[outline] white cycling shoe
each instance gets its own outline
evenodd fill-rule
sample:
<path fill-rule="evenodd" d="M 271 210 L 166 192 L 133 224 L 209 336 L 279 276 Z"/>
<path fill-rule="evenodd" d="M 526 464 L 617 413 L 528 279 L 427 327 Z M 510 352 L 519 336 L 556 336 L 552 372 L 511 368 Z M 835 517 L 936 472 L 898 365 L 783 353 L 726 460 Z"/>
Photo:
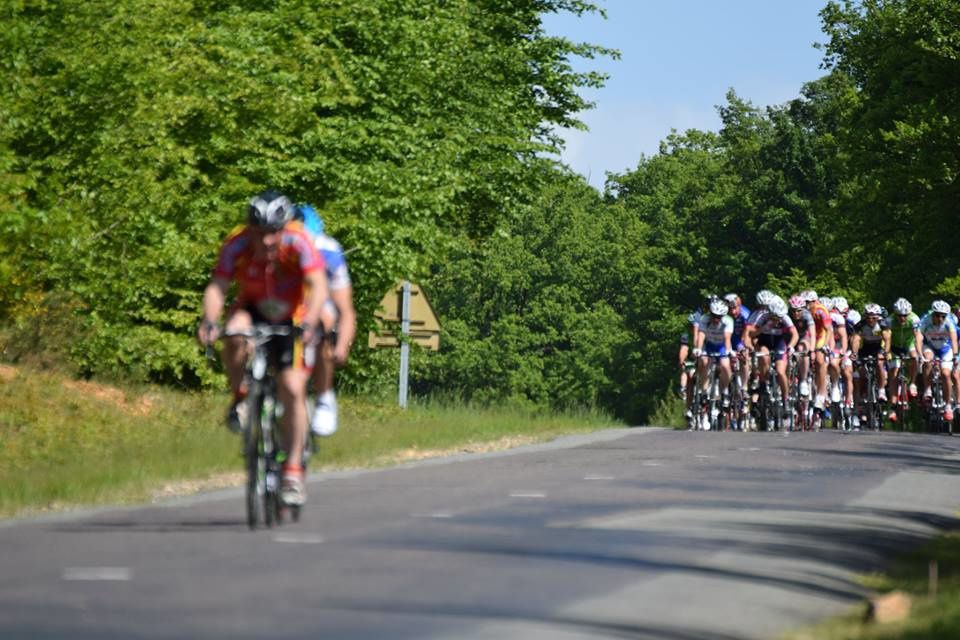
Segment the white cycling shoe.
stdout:
<path fill-rule="evenodd" d="M 324 437 L 333 435 L 337 431 L 338 422 L 336 397 L 333 391 L 327 391 L 319 396 L 316 403 L 310 425 L 312 433 L 318 436 Z"/>

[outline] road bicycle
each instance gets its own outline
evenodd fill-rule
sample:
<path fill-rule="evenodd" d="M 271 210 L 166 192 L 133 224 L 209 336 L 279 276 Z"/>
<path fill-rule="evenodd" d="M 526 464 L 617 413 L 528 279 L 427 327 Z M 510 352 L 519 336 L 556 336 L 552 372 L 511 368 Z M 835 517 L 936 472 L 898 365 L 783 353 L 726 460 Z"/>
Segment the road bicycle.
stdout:
<path fill-rule="evenodd" d="M 699 379 L 695 381 L 693 407 L 693 425 L 695 429 L 716 431 L 726 429 L 729 423 L 729 414 L 722 405 L 723 404 L 719 386 L 719 369 L 717 363 L 722 356 L 703 354 L 709 358 L 706 371 L 707 387 L 705 391 Z"/>
<path fill-rule="evenodd" d="M 741 374 L 741 364 L 739 354 L 734 352 L 731 356 L 731 379 L 729 387 L 729 406 L 726 412 L 726 427 L 733 430 L 747 431 L 749 423 L 749 396 L 743 385 Z"/>
<path fill-rule="evenodd" d="M 810 359 L 810 351 L 796 352 L 791 359 L 788 377 L 790 381 L 789 400 L 793 410 L 789 416 L 789 428 L 805 431 L 816 431 L 820 429 L 822 412 L 814 410 L 813 404 L 810 400 L 810 395 L 814 390 L 812 366 L 807 366 L 805 379 L 800 379 L 799 372 L 802 359 Z M 800 387 L 802 382 L 806 382 L 808 392 L 806 396 L 800 393 Z"/>
<path fill-rule="evenodd" d="M 898 371 L 893 380 L 892 394 L 889 400 L 893 410 L 894 428 L 901 431 L 905 429 L 905 422 L 910 406 L 909 386 L 912 381 L 908 379 L 909 365 L 906 358 L 894 355 L 890 362 L 890 369 Z"/>
<path fill-rule="evenodd" d="M 768 431 L 775 431 L 784 429 L 787 413 L 784 409 L 781 389 L 777 377 L 775 364 L 772 359 L 773 352 L 759 353 L 754 352 L 754 370 L 756 371 L 757 363 L 760 358 L 771 358 L 765 378 L 759 381 L 758 398 L 755 409 L 755 415 L 760 429 Z"/>
<path fill-rule="evenodd" d="M 840 431 L 850 431 L 853 427 L 853 420 L 854 414 L 853 407 L 846 404 L 848 388 L 847 380 L 843 373 L 844 363 L 841 361 L 841 371 L 835 383 L 836 387 L 835 392 L 831 393 L 830 409 L 829 410 L 831 428 Z"/>
<path fill-rule="evenodd" d="M 246 473 L 245 491 L 247 522 L 250 529 L 255 529 L 261 521 L 267 527 L 282 523 L 285 509 L 294 521 L 299 520 L 301 507 L 297 505 L 284 505 L 279 497 L 284 456 L 280 423 L 283 413 L 283 408 L 277 397 L 276 380 L 277 371 L 270 357 L 269 343 L 275 338 L 291 336 L 297 330 L 289 325 L 271 325 L 257 323 L 249 330 L 225 333 L 224 337 L 240 336 L 250 340 L 254 348 L 245 372 L 248 392 L 245 401 L 247 410 L 243 433 L 244 439 L 243 450 Z M 313 448 L 312 437 L 308 432 L 303 453 L 304 471 Z"/>
<path fill-rule="evenodd" d="M 945 433 L 952 434 L 952 422 L 946 420 L 945 414 L 946 410 L 946 401 L 944 395 L 944 388 L 941 371 L 942 365 L 941 359 L 935 357 L 932 361 L 932 368 L 929 385 L 931 393 L 929 399 L 925 399 L 926 404 L 925 411 L 926 430 L 931 433 Z"/>
<path fill-rule="evenodd" d="M 882 404 L 878 396 L 879 392 L 877 370 L 878 359 L 875 355 L 856 359 L 860 368 L 863 392 L 861 403 L 861 427 L 875 431 L 881 430 L 883 425 L 884 412 Z"/>

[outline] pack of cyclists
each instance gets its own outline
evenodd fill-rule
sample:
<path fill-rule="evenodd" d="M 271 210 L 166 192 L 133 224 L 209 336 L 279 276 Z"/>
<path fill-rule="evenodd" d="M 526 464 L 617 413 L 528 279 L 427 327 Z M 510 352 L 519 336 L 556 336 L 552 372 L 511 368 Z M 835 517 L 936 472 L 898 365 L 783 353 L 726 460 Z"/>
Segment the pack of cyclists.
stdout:
<path fill-rule="evenodd" d="M 757 389 L 772 367 L 785 414 L 796 409 L 786 403 L 811 400 L 813 411 L 827 414 L 831 406 L 850 414 L 850 428 L 858 428 L 865 419 L 867 399 L 885 408 L 885 417 L 891 421 L 901 419 L 889 399 L 898 397 L 898 381 L 906 377 L 905 396 L 930 403 L 932 393 L 931 380 L 937 368 L 943 401 L 943 419 L 951 424 L 960 399 L 960 369 L 953 366 L 958 350 L 957 326 L 960 322 L 960 310 L 939 299 L 920 317 L 906 298 L 897 298 L 889 313 L 879 303 L 869 302 L 860 310 L 851 308 L 845 297 L 821 297 L 811 289 L 784 298 L 769 290 L 757 292 L 753 313 L 745 308 L 738 294 L 707 295 L 701 308 L 690 314 L 679 347 L 680 391 L 686 402 L 686 415 L 691 428 L 703 428 L 694 417 L 698 410 L 693 399 L 706 397 L 709 365 L 715 363 L 722 408 L 731 407 L 731 380 L 736 369 L 740 375 L 742 415 L 752 415 L 735 429 L 756 428 Z M 876 381 L 874 389 L 866 389 L 866 380 Z M 797 385 L 791 397 L 790 383 Z"/>

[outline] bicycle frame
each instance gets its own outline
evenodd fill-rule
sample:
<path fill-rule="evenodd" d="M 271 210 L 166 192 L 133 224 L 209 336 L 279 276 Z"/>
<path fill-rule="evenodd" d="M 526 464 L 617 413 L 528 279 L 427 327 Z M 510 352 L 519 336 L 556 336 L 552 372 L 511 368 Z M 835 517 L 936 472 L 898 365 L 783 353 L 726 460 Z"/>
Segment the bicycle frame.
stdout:
<path fill-rule="evenodd" d="M 244 453 L 247 476 L 246 491 L 247 524 L 253 530 L 261 520 L 268 527 L 282 520 L 282 507 L 279 495 L 281 468 L 283 455 L 278 420 L 282 413 L 282 408 L 277 400 L 275 372 L 269 362 L 269 343 L 273 338 L 290 336 L 294 330 L 293 326 L 258 324 L 245 331 L 225 333 L 224 337 L 244 337 L 252 343 L 253 350 L 247 363 L 246 376 L 248 390 L 247 399 L 247 423 L 244 427 Z M 295 519 L 299 516 L 296 509 L 292 512 Z"/>

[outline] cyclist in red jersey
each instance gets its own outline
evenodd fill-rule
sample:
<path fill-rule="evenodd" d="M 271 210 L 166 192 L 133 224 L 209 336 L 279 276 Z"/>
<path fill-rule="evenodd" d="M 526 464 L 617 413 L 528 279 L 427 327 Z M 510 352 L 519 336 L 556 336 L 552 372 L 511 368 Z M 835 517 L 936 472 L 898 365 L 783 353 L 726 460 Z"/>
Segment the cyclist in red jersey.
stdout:
<path fill-rule="evenodd" d="M 828 310 L 821 304 L 815 291 L 807 290 L 800 295 L 806 300 L 808 310 L 813 317 L 815 329 L 815 340 L 813 358 L 813 363 L 815 374 L 816 394 L 814 406 L 823 410 L 827 391 L 827 369 L 828 363 L 825 351 L 831 349 L 834 342 L 832 328 L 833 323 Z"/>
<path fill-rule="evenodd" d="M 237 281 L 238 289 L 236 299 L 226 312 L 225 329 L 228 333 L 241 332 L 258 323 L 299 325 L 303 333 L 300 337 L 275 338 L 269 347 L 278 364 L 277 391 L 284 408 L 285 449 L 287 456 L 283 471 L 281 498 L 286 504 L 297 505 L 305 501 L 302 460 L 307 424 L 305 397 L 309 371 L 304 362 L 303 345 L 312 343 L 320 319 L 323 303 L 328 296 L 323 260 L 301 224 L 293 221 L 294 207 L 286 197 L 275 191 L 266 191 L 252 199 L 248 208 L 248 223 L 230 234 L 223 245 L 210 282 L 204 291 L 203 318 L 197 335 L 202 344 L 211 344 L 220 334 L 217 322 L 223 310 L 231 281 Z M 244 374 L 250 346 L 246 338 L 235 336 L 224 340 L 223 362 L 234 397 L 228 416 L 228 426 L 234 431 L 241 431 L 245 402 Z"/>

